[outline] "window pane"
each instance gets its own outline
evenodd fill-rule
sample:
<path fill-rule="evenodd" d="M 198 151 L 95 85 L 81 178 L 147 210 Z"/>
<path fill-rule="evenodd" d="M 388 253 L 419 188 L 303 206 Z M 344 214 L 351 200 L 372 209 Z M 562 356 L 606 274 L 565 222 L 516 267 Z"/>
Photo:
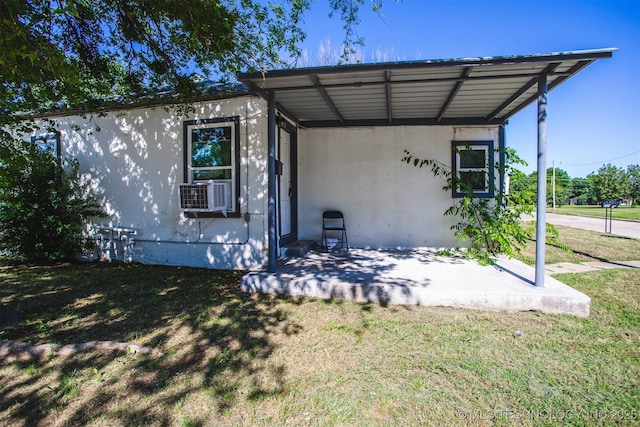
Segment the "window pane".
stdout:
<path fill-rule="evenodd" d="M 231 127 L 212 127 L 210 128 L 194 129 L 191 131 L 192 149 L 192 168 L 205 167 L 231 166 Z"/>
<path fill-rule="evenodd" d="M 460 160 L 459 169 L 472 168 L 484 168 L 487 166 L 486 161 L 486 152 L 484 149 L 480 150 L 466 149 L 460 149 L 459 152 Z"/>
<path fill-rule="evenodd" d="M 486 174 L 484 171 L 476 172 L 466 171 L 459 173 L 460 179 L 463 182 L 471 186 L 474 191 L 487 191 L 486 178 Z"/>
<path fill-rule="evenodd" d="M 58 136 L 55 134 L 49 134 L 45 136 L 41 136 L 33 137 L 32 141 L 38 149 L 42 151 L 47 152 L 57 157 L 58 152 L 58 148 L 59 140 Z"/>
<path fill-rule="evenodd" d="M 226 179 L 231 180 L 231 169 L 218 169 L 214 170 L 193 170 L 193 181 L 200 180 L 211 180 L 209 179 L 217 180 Z"/>

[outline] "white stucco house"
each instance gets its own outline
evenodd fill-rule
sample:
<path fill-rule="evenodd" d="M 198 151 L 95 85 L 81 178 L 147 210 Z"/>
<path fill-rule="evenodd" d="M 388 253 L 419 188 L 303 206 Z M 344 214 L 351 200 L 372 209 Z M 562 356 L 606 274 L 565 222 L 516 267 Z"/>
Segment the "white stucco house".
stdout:
<path fill-rule="evenodd" d="M 320 241 L 323 210 L 336 209 L 345 213 L 350 246 L 369 248 L 453 247 L 459 244 L 449 228 L 455 220 L 442 214 L 456 199 L 455 192 L 444 192 L 442 180 L 400 161 L 406 149 L 418 157 L 435 159 L 476 179 L 478 197 L 489 197 L 503 188 L 499 171 L 489 174 L 495 149 L 506 146 L 507 119 L 528 105 L 546 97 L 547 92 L 598 59 L 611 57 L 614 48 L 549 54 L 352 65 L 271 71 L 264 73 L 238 73 L 239 86 L 210 86 L 216 90 L 193 104 L 193 110 L 186 115 L 158 106 L 114 105 L 98 115 L 52 116 L 57 132 L 52 138 L 62 156 L 75 156 L 110 217 L 97 221 L 92 231 L 102 236 L 101 256 L 145 263 L 232 269 L 274 268 L 286 245 L 302 240 Z M 467 162 L 455 153 L 455 146 L 473 150 L 482 163 Z"/>

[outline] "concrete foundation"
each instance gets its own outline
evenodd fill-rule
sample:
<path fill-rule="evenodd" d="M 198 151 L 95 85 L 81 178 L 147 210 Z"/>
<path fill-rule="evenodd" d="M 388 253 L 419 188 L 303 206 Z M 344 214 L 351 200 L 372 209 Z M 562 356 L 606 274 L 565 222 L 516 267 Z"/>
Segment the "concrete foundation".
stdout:
<path fill-rule="evenodd" d="M 399 250 L 371 250 L 353 249 L 349 251 L 323 252 L 312 251 L 303 258 L 295 258 L 279 262 L 277 272 L 253 271 L 242 278 L 242 290 L 248 292 L 271 293 L 331 299 L 335 298 L 363 302 L 379 303 L 383 305 L 394 304 L 455 307 L 460 308 L 513 311 L 537 310 L 547 313 L 589 316 L 590 297 L 550 277 L 546 277 L 544 288 L 534 286 L 534 268 L 518 261 L 500 258 L 496 266 L 482 266 L 474 261 L 450 257 L 437 256 L 435 250 L 429 249 Z"/>

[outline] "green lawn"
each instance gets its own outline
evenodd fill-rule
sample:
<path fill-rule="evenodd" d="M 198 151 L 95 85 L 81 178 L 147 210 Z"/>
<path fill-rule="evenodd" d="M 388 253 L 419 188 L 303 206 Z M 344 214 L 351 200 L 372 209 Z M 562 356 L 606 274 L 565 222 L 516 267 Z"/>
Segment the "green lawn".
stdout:
<path fill-rule="evenodd" d="M 606 209 L 599 206 L 563 206 L 561 207 L 556 207 L 556 209 L 548 208 L 547 212 L 572 215 L 595 217 L 600 217 L 604 218 Z M 631 207 L 627 206 L 619 206 L 611 210 L 614 219 L 633 220 L 640 220 L 640 207 L 635 205 Z"/>
<path fill-rule="evenodd" d="M 559 242 L 573 251 L 569 252 L 561 248 L 547 244 L 545 260 L 547 264 L 553 264 L 561 262 L 611 261 L 619 261 L 640 260 L 640 239 L 636 239 L 604 233 L 556 225 L 555 228 L 559 231 Z M 531 265 L 535 264 L 535 239 L 528 242 L 519 258 L 524 262 Z"/>
<path fill-rule="evenodd" d="M 640 272 L 626 269 L 557 276 L 561 280 L 592 296 L 592 310 L 589 319 L 535 312 L 511 313 L 423 307 L 388 306 L 247 295 L 239 292 L 239 273 L 171 267 L 111 264 L 82 265 L 68 264 L 50 266 L 0 266 L 0 303 L 20 313 L 20 319 L 0 326 L 0 339 L 39 343 L 73 343 L 93 340 L 127 342 L 159 349 L 162 355 L 140 355 L 98 350 L 38 360 L 0 361 L 0 425 L 99 425 L 215 426 L 234 425 L 631 425 L 638 422 L 640 403 Z M 613 247 L 621 253 L 635 247 L 632 239 Z M 560 229 L 562 239 L 573 231 Z M 592 247 L 575 245 L 583 252 Z"/>

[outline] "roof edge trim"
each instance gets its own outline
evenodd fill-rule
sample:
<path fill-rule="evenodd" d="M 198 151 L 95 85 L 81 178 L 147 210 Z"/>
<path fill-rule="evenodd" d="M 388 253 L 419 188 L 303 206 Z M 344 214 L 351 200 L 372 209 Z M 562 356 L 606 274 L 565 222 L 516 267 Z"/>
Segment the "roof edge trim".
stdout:
<path fill-rule="evenodd" d="M 259 79 L 267 79 L 271 77 L 283 77 L 298 76 L 310 74 L 322 74 L 340 72 L 356 72 L 386 70 L 398 70 L 406 68 L 425 68 L 453 66 L 474 66 L 555 61 L 610 58 L 618 48 L 604 48 L 600 49 L 581 50 L 523 55 L 492 56 L 445 59 L 432 59 L 428 60 L 370 63 L 288 69 L 270 70 L 263 72 L 236 72 L 237 79 L 242 82 Z"/>

